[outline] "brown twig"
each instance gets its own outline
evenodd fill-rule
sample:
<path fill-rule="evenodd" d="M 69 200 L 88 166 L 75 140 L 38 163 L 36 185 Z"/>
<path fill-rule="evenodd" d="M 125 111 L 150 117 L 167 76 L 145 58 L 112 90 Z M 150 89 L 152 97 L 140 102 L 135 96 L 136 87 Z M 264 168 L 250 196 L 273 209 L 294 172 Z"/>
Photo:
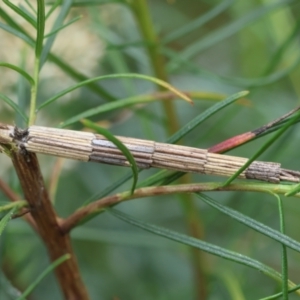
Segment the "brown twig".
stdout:
<path fill-rule="evenodd" d="M 55 201 L 55 196 L 57 189 L 58 183 L 62 169 L 65 159 L 61 158 L 57 158 L 54 164 L 50 178 L 49 186 L 48 189 L 50 197 L 51 200 L 52 198 L 53 204 Z"/>
<path fill-rule="evenodd" d="M 224 187 L 222 183 L 206 183 L 186 184 L 170 186 L 159 186 L 136 189 L 134 193 L 126 192 L 105 197 L 89 204 L 79 209 L 67 218 L 60 221 L 60 226 L 63 232 L 68 232 L 78 224 L 93 214 L 102 212 L 105 208 L 113 206 L 121 202 L 141 198 L 162 195 L 167 195 L 183 193 L 189 193 L 211 191 L 248 191 L 268 193 L 273 192 L 273 193 L 284 194 L 289 191 L 290 187 L 289 185 L 276 185 L 265 183 L 242 182 L 244 184 L 231 184 Z M 300 198 L 300 193 L 293 196 Z"/>
<path fill-rule="evenodd" d="M 1 179 L 0 180 L 0 189 L 7 197 L 9 199 L 13 202 L 15 202 L 21 199 L 21 197 L 17 194 Z M 38 231 L 38 229 L 34 220 L 30 214 L 27 214 L 28 210 L 28 208 L 23 208 L 20 210 L 20 214 L 24 214 L 24 217 L 27 222 L 37 231 Z"/>
<path fill-rule="evenodd" d="M 300 106 L 297 107 L 286 114 L 270 122 L 269 123 L 254 130 L 243 133 L 230 138 L 213 146 L 208 149 L 209 152 L 214 153 L 223 153 L 229 150 L 231 150 L 248 142 L 254 139 L 263 134 L 269 129 L 280 123 L 285 120 L 296 112 L 300 109 Z"/>
<path fill-rule="evenodd" d="M 1 179 L 0 180 L 0 190 L 2 190 L 2 191 L 7 197 L 9 199 L 13 202 L 17 201 L 21 199 L 21 197 L 17 194 Z"/>
<path fill-rule="evenodd" d="M 59 226 L 55 212 L 51 204 L 40 170 L 36 154 L 15 150 L 11 150 L 11 158 L 20 181 L 25 197 L 29 204 L 31 209 L 31 215 L 35 222 L 39 230 L 39 233 L 47 248 L 51 261 L 53 261 L 65 254 L 69 253 L 72 257 L 60 265 L 55 270 L 55 272 L 60 285 L 66 299 L 71 300 L 84 300 L 89 299 L 88 295 L 79 273 L 77 262 L 72 249 L 69 235 L 62 232 Z"/>

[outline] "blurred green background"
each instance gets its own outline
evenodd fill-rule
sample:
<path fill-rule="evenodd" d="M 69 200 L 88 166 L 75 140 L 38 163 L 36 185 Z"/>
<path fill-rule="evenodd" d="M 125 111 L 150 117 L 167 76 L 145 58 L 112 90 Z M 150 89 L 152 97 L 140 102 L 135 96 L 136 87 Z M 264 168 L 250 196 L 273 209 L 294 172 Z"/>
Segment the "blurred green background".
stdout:
<path fill-rule="evenodd" d="M 149 12 L 159 41 L 159 52 L 165 59 L 164 68 L 172 85 L 181 90 L 214 94 L 194 100 L 194 107 L 181 100 L 174 101 L 179 124 L 183 125 L 226 96 L 242 90 L 251 91 L 246 101 L 231 105 L 209 119 L 180 142 L 185 145 L 206 148 L 235 135 L 257 128 L 298 106 L 300 89 L 299 47 L 300 1 L 247 1 L 147 0 Z M 92 299 L 196 299 L 196 293 L 191 254 L 188 247 L 156 236 L 119 221 L 106 212 L 72 232 L 73 244 L 83 278 Z M 81 19 L 64 29 L 57 35 L 52 52 L 68 65 L 89 77 L 121 73 L 138 73 L 156 76 L 139 23 L 126 1 L 75 1 L 66 21 L 81 15 Z M 0 278 L 0 299 L 16 299 L 16 293 L 11 284 L 24 290 L 49 264 L 45 248 L 30 227 L 20 218 L 10 223 L 0 240 L 0 258 L 4 272 Z M 204 239 L 209 242 L 252 257 L 281 272 L 281 245 L 223 215 L 196 199 L 197 211 L 203 224 Z M 207 287 L 207 299 L 259 299 L 280 291 L 280 287 L 275 281 L 256 271 L 205 253 L 203 259 L 207 281 L 198 283 Z M 54 206 L 61 217 L 66 217 L 88 200 L 129 172 L 126 168 L 88 163 L 65 161 L 59 180 Z M 114 134 L 164 142 L 169 135 L 166 130 L 169 120 L 159 101 L 153 103 L 94 116 L 93 120 L 108 128 Z M 135 200 L 119 205 L 119 209 L 143 221 L 156 224 L 189 235 L 183 211 L 176 195 Z M 277 200 L 270 195 L 240 192 L 215 192 L 208 194 L 220 202 L 274 228 L 279 229 Z M 72 116 L 111 100 L 86 87 L 72 92 L 39 112 L 36 124 L 54 127 Z M 284 167 L 299 170 L 299 132 L 295 125 L 259 159 L 280 162 Z M 0 28 L 0 60 L 21 66 L 32 72 L 34 51 L 19 39 Z M 41 72 L 38 100 L 39 104 L 77 81 L 52 62 L 47 62 Z M 96 83 L 117 100 L 155 91 L 157 86 L 146 81 L 129 79 L 110 79 Z M 27 113 L 31 90 L 13 71 L 1 68 L 0 90 L 16 101 Z M 299 200 L 295 198 L 284 198 L 287 235 L 299 241 Z M 36 289 L 28 299 L 63 299 L 52 273 Z M 0 177 L 17 191 L 21 191 L 9 158 L 0 155 Z M 229 154 L 247 157 L 252 156 L 269 137 L 265 137 L 233 150 Z M 300 255 L 288 249 L 289 278 L 298 283 Z M 2 123 L 24 125 L 4 102 L 0 102 L 0 119 Z M 47 184 L 53 170 L 55 158 L 40 156 L 41 165 Z M 216 181 L 222 182 L 222 178 L 193 174 L 192 182 Z M 12 14 L 2 1 L 1 7 L 29 32 L 32 28 Z M 154 174 L 156 170 L 148 170 L 140 173 L 140 180 Z M 56 11 L 47 22 L 48 33 L 57 15 Z M 118 191 L 129 190 L 131 182 L 120 187 Z M 78 122 L 69 128 L 82 129 Z M 0 201 L 7 200 L 0 190 Z M 5 20 L 1 14 L 0 23 L 5 24 Z"/>

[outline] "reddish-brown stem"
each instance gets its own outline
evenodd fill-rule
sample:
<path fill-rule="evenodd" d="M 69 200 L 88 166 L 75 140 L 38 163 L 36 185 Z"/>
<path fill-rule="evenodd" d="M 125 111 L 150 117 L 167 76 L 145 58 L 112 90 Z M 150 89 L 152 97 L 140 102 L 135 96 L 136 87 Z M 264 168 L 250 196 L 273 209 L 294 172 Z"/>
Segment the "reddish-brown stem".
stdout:
<path fill-rule="evenodd" d="M 79 209 L 67 218 L 60 221 L 60 227 L 63 232 L 68 232 L 77 225 L 89 216 L 102 211 L 107 207 L 111 207 L 121 202 L 134 199 L 162 195 L 167 195 L 183 193 L 191 193 L 209 191 L 249 191 L 285 194 L 289 189 L 289 185 L 274 185 L 267 183 L 247 183 L 243 182 L 243 184 L 231 184 L 223 188 L 223 183 L 205 183 L 187 184 L 167 186 L 159 186 L 136 189 L 133 195 L 128 192 L 108 196 L 91 203 Z M 295 197 L 300 197 L 300 193 L 298 193 Z"/>
<path fill-rule="evenodd" d="M 235 136 L 217 144 L 209 148 L 208 151 L 212 153 L 223 153 L 229 150 L 231 150 L 246 143 L 247 142 L 261 135 L 271 128 L 283 121 L 289 117 L 300 109 L 300 106 L 297 107 L 286 114 L 273 121 L 269 122 L 269 123 L 254 130 L 241 134 Z"/>
<path fill-rule="evenodd" d="M 4 181 L 0 179 L 0 189 L 7 197 L 9 199 L 13 202 L 15 202 L 21 199 L 21 197 L 12 190 Z M 24 214 L 24 217 L 29 224 L 37 231 L 38 231 L 36 224 L 34 220 L 30 214 L 27 214 L 28 210 L 27 208 L 22 208 L 20 212 L 22 214 Z"/>
<path fill-rule="evenodd" d="M 13 202 L 20 200 L 20 196 L 13 191 L 1 178 L 0 181 L 0 190 L 2 190 L 2 191 L 7 197 L 9 199 Z"/>
<path fill-rule="evenodd" d="M 159 39 L 156 33 L 154 23 L 153 23 L 148 5 L 148 1 L 144 0 L 135 0 L 130 2 L 130 6 L 136 18 L 142 37 L 151 45 L 147 48 L 149 59 L 153 68 L 154 73 L 156 77 L 167 82 L 169 82 L 165 64 L 165 59 L 159 49 Z M 199 215 L 195 213 L 196 209 L 193 199 L 188 195 L 182 195 L 186 198 L 182 202 L 185 210 L 185 214 L 191 234 L 201 233 L 203 230 Z M 205 288 L 206 288 L 205 278 L 202 265 L 197 262 L 202 261 L 201 252 L 192 250 L 195 258 L 198 252 L 197 261 L 192 265 L 196 274 L 195 286 L 197 289 L 197 299 L 206 299 L 207 297 Z M 167 132 L 171 135 L 175 133 L 179 128 L 179 121 L 174 103 L 167 101 L 162 101 L 164 112 L 168 121 L 166 125 Z M 199 285 L 198 278 L 201 278 L 201 285 Z M 193 211 L 193 215 L 189 215 L 191 211 Z M 197 238 L 203 238 L 200 236 L 194 236 Z M 195 230 L 196 226 L 200 229 Z M 164 87 L 159 89 L 163 91 Z M 182 180 L 188 180 L 187 178 Z"/>
<path fill-rule="evenodd" d="M 54 203 L 54 201 L 58 183 L 62 169 L 64 161 L 65 161 L 64 158 L 57 158 L 54 164 L 52 172 L 50 178 L 49 186 L 48 188 L 50 197 Z"/>
<path fill-rule="evenodd" d="M 33 153 L 25 153 L 12 150 L 11 153 L 11 157 L 22 187 L 24 195 L 30 206 L 31 211 L 31 215 L 35 222 L 41 237 L 48 251 L 51 261 L 53 261 L 68 253 L 71 255 L 71 258 L 64 262 L 55 269 L 56 276 L 59 282 L 61 288 L 66 299 L 71 300 L 84 300 L 89 299 L 86 289 L 80 277 L 79 271 L 76 259 L 72 249 L 69 235 L 62 232 L 57 221 L 57 217 L 50 201 L 42 176 L 36 155 Z"/>

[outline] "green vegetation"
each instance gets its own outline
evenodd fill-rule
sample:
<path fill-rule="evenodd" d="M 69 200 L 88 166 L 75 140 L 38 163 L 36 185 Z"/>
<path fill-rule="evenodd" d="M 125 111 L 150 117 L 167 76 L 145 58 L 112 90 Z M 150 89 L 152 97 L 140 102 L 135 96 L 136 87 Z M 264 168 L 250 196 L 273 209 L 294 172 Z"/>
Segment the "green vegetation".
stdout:
<path fill-rule="evenodd" d="M 79 130 L 94 130 L 104 135 L 120 149 L 130 162 L 132 169 L 93 163 L 77 162 L 42 155 L 38 157 L 45 183 L 39 180 L 39 171 L 22 169 L 24 165 L 35 167 L 35 154 L 30 161 L 22 161 L 22 155 L 6 145 L 0 148 L 0 193 L 0 299 L 67 299 L 76 294 L 82 299 L 297 299 L 300 295 L 298 276 L 300 266 L 299 209 L 299 186 L 286 183 L 276 184 L 225 178 L 152 169 L 139 171 L 132 155 L 114 135 L 125 136 L 202 148 L 208 148 L 237 135 L 254 130 L 283 115 L 298 105 L 300 74 L 299 34 L 300 26 L 300 2 L 293 0 L 280 1 L 128 0 L 61 1 L 25 0 L 18 6 L 9 0 L 3 0 L 0 10 L 0 123 L 26 128 L 32 124 Z M 257 160 L 280 162 L 285 169 L 300 170 L 297 123 L 300 117 L 298 112 L 265 132 L 264 136 L 229 149 L 229 154 Z M 91 211 L 87 218 L 81 218 L 75 223 L 66 223 L 80 208 L 100 200 L 111 204 Z M 189 193 L 199 183 L 199 193 Z"/>

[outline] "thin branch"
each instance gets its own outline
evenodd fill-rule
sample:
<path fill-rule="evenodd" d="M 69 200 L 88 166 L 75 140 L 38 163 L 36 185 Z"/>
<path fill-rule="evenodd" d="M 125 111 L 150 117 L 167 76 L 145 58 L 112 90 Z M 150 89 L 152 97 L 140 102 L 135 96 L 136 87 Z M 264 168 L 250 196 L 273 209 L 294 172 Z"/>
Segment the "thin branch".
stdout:
<path fill-rule="evenodd" d="M 146 41 L 148 45 L 147 49 L 148 51 L 148 56 L 154 73 L 156 77 L 167 82 L 169 81 L 165 63 L 165 59 L 159 49 L 159 39 L 157 34 L 155 28 L 148 5 L 147 0 L 135 0 L 130 2 L 129 6 L 132 10 L 141 33 L 142 39 Z M 195 214 L 196 208 L 193 200 L 190 195 L 185 194 L 181 200 L 189 230 L 196 238 L 203 238 L 199 233 L 203 232 L 203 227 L 201 223 L 200 216 Z M 202 253 L 196 250 L 192 250 L 194 259 L 192 264 L 195 272 L 195 287 L 197 291 L 197 298 L 206 300 L 207 296 L 206 286 L 207 287 L 206 279 L 204 275 Z M 167 132 L 172 135 L 174 133 L 179 129 L 179 121 L 174 103 L 167 101 L 163 101 L 162 103 L 164 111 L 168 121 L 166 125 Z M 189 175 L 186 177 L 181 179 L 183 184 Z M 201 285 L 197 284 L 201 281 Z"/>
<path fill-rule="evenodd" d="M 214 191 L 247 191 L 268 193 L 272 192 L 278 194 L 285 194 L 290 188 L 290 186 L 282 184 L 278 185 L 263 183 L 256 183 L 244 182 L 237 184 L 230 184 L 229 186 L 223 187 L 223 183 L 204 183 L 188 184 L 169 186 L 159 186 L 136 189 L 134 193 L 126 192 L 120 193 L 102 198 L 79 209 L 67 218 L 60 221 L 60 226 L 63 232 L 69 232 L 69 231 L 88 217 L 96 213 L 99 213 L 105 210 L 105 208 L 110 207 L 125 201 L 141 198 L 162 195 L 167 195 L 183 193 L 188 193 Z M 300 192 L 294 196 L 300 198 Z"/>
<path fill-rule="evenodd" d="M 9 199 L 13 202 L 20 201 L 18 200 L 23 199 L 17 194 L 1 179 L 0 180 L 0 189 L 7 197 Z M 25 219 L 38 233 L 38 229 L 34 220 L 30 214 L 27 214 L 28 210 L 28 208 L 23 208 L 19 211 L 22 216 L 23 214 Z"/>
<path fill-rule="evenodd" d="M 131 2 L 130 6 L 135 17 L 142 37 L 149 45 L 147 48 L 149 58 L 155 77 L 167 82 L 169 81 L 165 66 L 165 60 L 160 51 L 158 45 L 158 37 L 155 30 L 154 25 L 151 19 L 151 15 L 149 10 L 148 5 L 146 0 L 135 0 Z M 174 103 L 170 102 L 162 102 L 164 112 L 168 119 L 167 126 L 167 130 L 169 134 L 172 134 L 178 130 L 179 126 L 178 118 L 176 114 Z M 164 88 L 159 88 L 162 90 Z"/>
<path fill-rule="evenodd" d="M 4 194 L 9 199 L 13 202 L 17 201 L 21 199 L 21 197 L 17 194 L 1 179 L 0 180 L 0 189 Z"/>
<path fill-rule="evenodd" d="M 81 279 L 76 259 L 72 249 L 69 235 L 63 233 L 60 229 L 55 212 L 52 206 L 46 189 L 44 183 L 37 159 L 36 154 L 25 151 L 20 151 L 12 149 L 11 152 L 11 158 L 20 181 L 24 194 L 25 198 L 29 203 L 31 211 L 31 215 L 35 222 L 39 230 L 39 233 L 47 248 L 51 261 L 54 261 L 63 255 L 67 253 L 71 254 L 71 258 L 60 265 L 55 270 L 56 275 L 66 299 L 82 300 L 89 299 L 86 289 Z"/>
<path fill-rule="evenodd" d="M 57 189 L 58 183 L 62 169 L 63 165 L 65 160 L 62 158 L 57 158 L 54 164 L 50 178 L 49 187 L 48 187 L 50 198 L 51 200 L 52 198 L 52 202 L 55 203 L 55 197 Z"/>
<path fill-rule="evenodd" d="M 290 116 L 297 112 L 300 108 L 300 106 L 297 107 L 286 114 L 274 120 L 263 126 L 254 130 L 243 133 L 230 138 L 213 146 L 208 149 L 209 152 L 214 153 L 223 153 L 229 150 L 231 150 L 246 143 L 259 137 L 263 135 L 269 130 L 273 128 L 287 120 Z"/>

